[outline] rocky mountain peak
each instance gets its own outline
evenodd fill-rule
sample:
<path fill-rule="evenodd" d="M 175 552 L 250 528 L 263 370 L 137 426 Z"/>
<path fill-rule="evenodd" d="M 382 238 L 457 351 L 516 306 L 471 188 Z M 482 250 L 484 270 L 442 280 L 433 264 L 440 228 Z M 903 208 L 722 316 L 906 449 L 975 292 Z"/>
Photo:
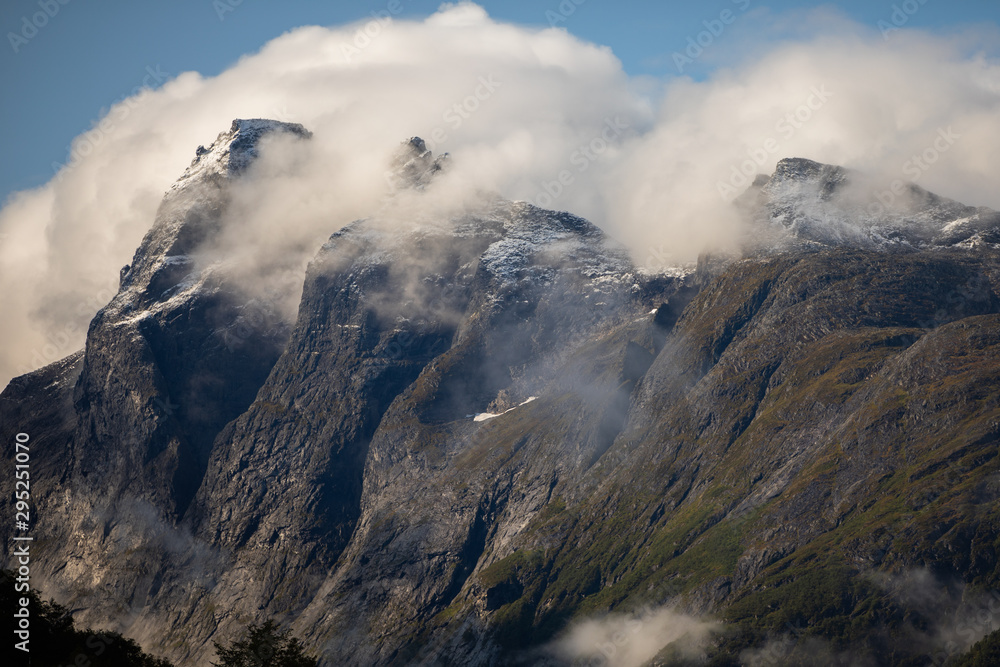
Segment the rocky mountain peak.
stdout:
<path fill-rule="evenodd" d="M 222 214 L 228 204 L 228 180 L 244 172 L 258 155 L 259 143 L 263 137 L 277 133 L 308 139 L 313 134 L 300 124 L 259 119 L 234 119 L 228 131 L 221 133 L 208 147 L 199 146 L 191 164 L 167 192 L 158 210 L 154 223 L 135 253 L 132 263 L 122 268 L 120 274 L 122 290 L 115 302 L 128 303 L 129 310 L 140 302 L 147 306 L 152 302 L 165 300 L 198 288 L 201 281 L 192 274 L 193 255 L 204 242 L 215 235 L 220 227 Z M 173 289 L 182 285 L 185 289 Z M 131 291 L 133 295 L 122 294 Z"/>
<path fill-rule="evenodd" d="M 276 133 L 288 133 L 306 139 L 311 137 L 312 133 L 300 124 L 283 122 L 269 119 L 234 119 L 229 130 L 219 134 L 215 141 L 208 146 L 198 146 L 194 160 L 175 185 L 176 188 L 199 176 L 214 175 L 236 175 L 246 169 L 256 157 L 259 141 L 266 135 Z"/>
<path fill-rule="evenodd" d="M 420 137 L 413 137 L 402 142 L 394 154 L 391 163 L 391 167 L 388 178 L 391 184 L 398 188 L 412 188 L 421 189 L 427 185 L 433 177 L 447 165 L 449 158 L 449 153 L 443 153 L 435 158 L 424 142 Z"/>
<path fill-rule="evenodd" d="M 873 249 L 913 249 L 937 247 L 968 247 L 985 243 L 1000 244 L 1000 213 L 987 208 L 976 208 L 936 195 L 912 183 L 899 179 L 883 181 L 860 172 L 803 158 L 786 158 L 779 161 L 772 175 L 759 175 L 737 202 L 751 220 L 754 238 L 750 244 L 754 249 L 783 250 L 792 245 L 808 245 Z"/>
<path fill-rule="evenodd" d="M 775 184 L 787 181 L 816 181 L 824 183 L 837 183 L 845 181 L 847 176 L 847 170 L 840 166 L 823 164 L 809 159 L 793 157 L 780 160 L 777 164 L 774 173 L 769 177 L 768 182 Z"/>
<path fill-rule="evenodd" d="M 139 459 L 149 464 L 144 477 L 119 476 L 107 482 L 109 496 L 135 494 L 154 501 L 163 515 L 178 519 L 184 515 L 205 472 L 213 440 L 224 425 L 246 410 L 285 345 L 289 327 L 280 314 L 247 296 L 231 266 L 207 250 L 224 226 L 232 195 L 231 181 L 257 158 L 260 139 L 276 132 L 308 139 L 312 134 L 300 125 L 262 119 L 238 119 L 208 147 L 199 147 L 194 162 L 164 197 L 152 225 L 128 265 L 121 269 L 119 293 L 92 319 L 75 398 L 88 406 L 88 441 L 108 455 L 92 465 L 133 467 Z M 112 388 L 104 380 L 111 376 L 117 378 Z M 89 472 L 90 461 L 79 464 Z"/>

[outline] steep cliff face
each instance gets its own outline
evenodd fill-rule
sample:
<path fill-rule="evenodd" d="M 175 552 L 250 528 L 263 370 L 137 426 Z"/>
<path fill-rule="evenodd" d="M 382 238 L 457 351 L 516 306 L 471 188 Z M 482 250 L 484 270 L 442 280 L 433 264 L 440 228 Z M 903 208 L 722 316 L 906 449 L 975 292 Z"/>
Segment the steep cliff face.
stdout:
<path fill-rule="evenodd" d="M 627 257 L 586 220 L 498 200 L 485 209 L 435 226 L 383 229 L 378 219 L 356 222 L 333 236 L 310 267 L 295 333 L 254 405 L 225 432 L 198 504 L 206 509 L 200 528 L 251 561 L 248 567 L 270 573 L 260 584 L 264 597 L 285 586 L 288 568 L 308 570 L 312 588 L 309 596 L 293 596 L 295 605 L 312 601 L 303 615 L 339 649 L 361 660 L 358 646 L 339 644 L 340 631 L 367 628 L 375 661 L 429 612 L 448 603 L 472 572 L 484 547 L 489 497 L 480 480 L 467 479 L 470 488 L 456 496 L 437 487 L 438 474 L 452 475 L 447 461 L 467 454 L 467 441 L 490 427 L 485 415 L 526 410 L 558 371 L 564 357 L 603 329 L 640 316 L 642 309 Z M 252 516 L 232 511 L 245 505 L 259 508 Z"/>
<path fill-rule="evenodd" d="M 221 216 L 228 203 L 228 186 L 253 160 L 260 137 L 277 131 L 308 137 L 303 127 L 260 120 L 238 120 L 208 148 L 200 147 L 191 166 L 165 196 L 154 223 L 128 267 L 123 268 L 120 292 L 91 322 L 82 372 L 74 397 L 79 406 L 77 475 L 85 478 L 96 472 L 105 495 L 114 500 L 130 494 L 145 499 L 179 519 L 184 515 L 204 475 L 213 439 L 222 427 L 247 408 L 283 348 L 288 334 L 280 322 L 263 322 L 235 346 L 229 330 L 237 326 L 246 303 L 224 267 L 208 264 L 198 252 L 219 230 Z"/>
<path fill-rule="evenodd" d="M 412 187 L 379 213 L 335 232 L 309 265 L 296 322 L 260 322 L 228 340 L 246 305 L 224 267 L 189 260 L 226 205 L 226 183 L 246 168 L 255 139 L 268 132 L 308 133 L 296 126 L 238 120 L 171 191 L 112 303 L 94 318 L 85 352 L 11 382 L 0 401 L 4 437 L 27 430 L 36 440 L 37 581 L 94 621 L 113 622 L 153 650 L 187 664 L 205 663 L 212 643 L 250 620 L 278 617 L 324 655 L 324 664 L 562 664 L 588 655 L 549 643 L 577 619 L 644 604 L 713 617 L 727 631 L 705 638 L 695 652 L 720 664 L 752 663 L 794 627 L 784 658 L 817 646 L 863 659 L 906 661 L 942 649 L 947 631 L 938 615 L 960 609 L 950 597 L 929 609 L 890 584 L 919 572 L 969 600 L 997 586 L 997 446 L 1000 435 L 999 251 L 991 245 L 997 214 L 920 193 L 888 222 L 863 221 L 833 195 L 850 176 L 838 168 L 789 159 L 740 202 L 779 242 L 684 278 L 644 275 L 596 226 L 574 216 L 492 197 L 458 212 L 423 199 L 442 165 L 414 138 L 396 158 L 397 185 Z M 995 630 L 988 622 L 968 638 Z"/>
<path fill-rule="evenodd" d="M 48 383 L 48 371 L 58 367 L 60 375 L 42 409 L 59 404 L 59 433 L 50 439 L 66 445 L 41 459 L 63 469 L 61 476 L 41 475 L 35 486 L 40 544 L 52 545 L 50 567 L 36 570 L 37 580 L 57 591 L 67 586 L 79 593 L 68 599 L 96 624 L 115 618 L 128 626 L 163 585 L 171 551 L 195 545 L 181 525 L 204 475 L 215 436 L 223 426 L 246 410 L 286 343 L 290 324 L 273 317 L 258 318 L 250 328 L 242 323 L 253 305 L 225 265 L 211 262 L 200 252 L 220 229 L 232 182 L 253 162 L 260 138 L 279 133 L 307 139 L 303 127 L 264 120 L 237 120 L 208 149 L 200 146 L 190 167 L 164 197 L 153 224 L 129 264 L 121 270 L 121 289 L 90 323 L 85 352 L 31 376 Z M 39 414 L 3 421 L 7 428 L 47 433 L 51 423 Z M 159 620 L 134 631 L 145 641 L 164 627 Z M 24 397 L 17 410 L 35 404 Z M 59 583 L 47 579 L 51 572 L 58 573 Z M 51 446 L 45 436 L 40 446 Z"/>

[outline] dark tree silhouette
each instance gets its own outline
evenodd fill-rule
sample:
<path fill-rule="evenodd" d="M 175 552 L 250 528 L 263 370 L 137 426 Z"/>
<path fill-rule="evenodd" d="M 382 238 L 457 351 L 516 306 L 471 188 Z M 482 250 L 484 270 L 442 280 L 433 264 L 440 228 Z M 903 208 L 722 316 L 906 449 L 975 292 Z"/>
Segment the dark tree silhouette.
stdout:
<path fill-rule="evenodd" d="M 305 654 L 305 648 L 297 638 L 291 636 L 288 630 L 281 631 L 273 620 L 269 620 L 262 624 L 251 624 L 242 638 L 227 647 L 215 641 L 215 646 L 220 662 L 214 663 L 215 667 L 316 667 L 318 660 Z"/>
<path fill-rule="evenodd" d="M 13 647 L 16 640 L 7 641 L 0 655 L 0 663 L 13 666 L 24 665 L 85 665 L 89 667 L 172 667 L 171 662 L 145 654 L 136 642 L 116 632 L 75 628 L 71 613 L 63 606 L 53 601 L 43 601 L 35 589 L 17 590 L 14 572 L 3 570 L 0 574 L 0 611 L 10 619 L 21 606 L 21 598 L 27 599 L 29 612 L 30 630 L 29 653 Z"/>

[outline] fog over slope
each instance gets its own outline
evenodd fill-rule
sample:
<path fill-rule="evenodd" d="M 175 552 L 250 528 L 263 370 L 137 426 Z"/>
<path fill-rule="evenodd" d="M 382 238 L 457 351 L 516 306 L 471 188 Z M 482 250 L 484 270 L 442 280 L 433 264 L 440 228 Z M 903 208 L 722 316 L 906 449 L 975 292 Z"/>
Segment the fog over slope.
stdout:
<path fill-rule="evenodd" d="M 293 281 L 329 233 L 380 208 L 387 191 L 386 160 L 402 138 L 421 135 L 435 153 L 452 152 L 454 166 L 433 188 L 435 206 L 458 206 L 473 192 L 486 190 L 589 218 L 634 249 L 639 263 L 689 262 L 703 249 L 732 242 L 739 225 L 729 201 L 749 184 L 751 171 L 770 173 L 780 158 L 796 156 L 870 172 L 887 184 L 898 178 L 972 205 L 1000 206 L 993 159 L 1000 151 L 1000 66 L 991 51 L 997 35 L 974 33 L 946 36 L 899 30 L 888 35 L 821 11 L 792 17 L 803 26 L 798 37 L 748 49 L 754 55 L 699 82 L 682 75 L 658 81 L 628 77 L 610 49 L 582 41 L 564 30 L 497 23 L 474 4 L 445 5 L 427 20 L 371 22 L 339 27 L 303 27 L 278 37 L 215 78 L 188 71 L 109 109 L 103 121 L 74 141 L 73 158 L 46 186 L 11 196 L 0 213 L 0 292 L 4 293 L 0 381 L 68 355 L 82 345 L 88 320 L 117 290 L 119 272 L 151 224 L 164 191 L 192 160 L 192 147 L 209 144 L 235 118 L 262 117 L 301 123 L 314 133 L 313 140 L 290 151 L 288 138 L 264 142 L 261 158 L 233 202 L 219 254 L 252 264 L 265 260 Z M 741 44 L 767 16 L 751 8 L 719 40 L 719 50 Z"/>

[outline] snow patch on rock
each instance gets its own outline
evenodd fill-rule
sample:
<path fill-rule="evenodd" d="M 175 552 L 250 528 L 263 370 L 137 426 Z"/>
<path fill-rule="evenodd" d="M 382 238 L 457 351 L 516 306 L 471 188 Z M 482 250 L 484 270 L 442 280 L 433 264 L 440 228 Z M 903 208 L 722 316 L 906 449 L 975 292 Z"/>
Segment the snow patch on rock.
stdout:
<path fill-rule="evenodd" d="M 235 176 L 247 168 L 258 155 L 258 143 L 263 136 L 273 133 L 287 133 L 304 138 L 312 137 L 312 133 L 299 124 L 259 118 L 255 119 L 235 119 L 228 131 L 220 133 L 214 142 L 207 147 L 199 146 L 196 150 L 196 157 L 171 189 L 180 189 L 193 180 L 210 176 Z"/>

